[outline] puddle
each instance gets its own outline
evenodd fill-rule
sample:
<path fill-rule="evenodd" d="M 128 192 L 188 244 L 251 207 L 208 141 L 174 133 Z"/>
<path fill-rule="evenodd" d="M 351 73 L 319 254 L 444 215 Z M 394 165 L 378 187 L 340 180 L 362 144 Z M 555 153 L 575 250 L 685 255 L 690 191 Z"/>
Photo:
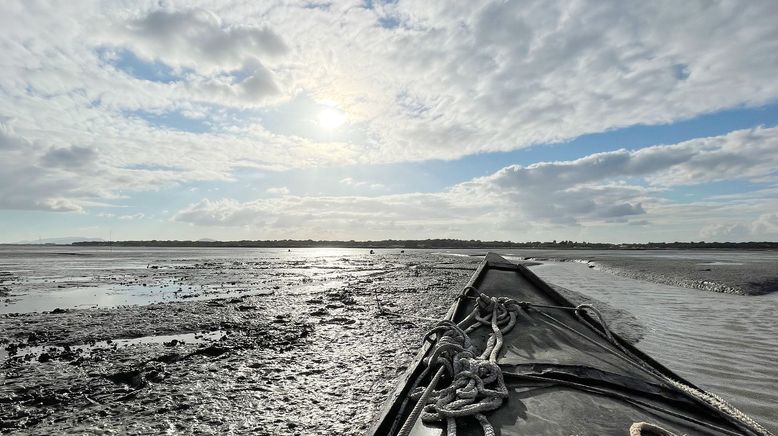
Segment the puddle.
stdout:
<path fill-rule="evenodd" d="M 149 336 L 127 339 L 116 339 L 108 341 L 101 341 L 93 345 L 86 344 L 70 346 L 68 347 L 70 351 L 78 355 L 87 355 L 91 353 L 108 350 L 143 344 L 158 344 L 172 347 L 181 343 L 186 344 L 201 344 L 216 341 L 223 337 L 227 332 L 220 330 L 198 333 L 187 333 L 168 335 Z M 66 351 L 66 347 L 58 346 L 27 346 L 23 348 L 20 347 L 13 356 L 9 355 L 9 351 L 7 345 L 0 348 L 0 361 L 4 361 L 10 358 L 19 358 L 36 361 L 44 352 L 53 355 L 61 354 Z"/>
<path fill-rule="evenodd" d="M 131 285 L 127 286 L 105 285 L 98 285 L 86 287 L 79 287 L 61 288 L 54 291 L 40 291 L 5 300 L 0 308 L 0 314 L 11 313 L 25 313 L 51 311 L 57 308 L 66 309 L 104 308 L 131 305 L 145 305 L 166 302 L 186 300 L 204 300 L 251 295 L 265 295 L 272 294 L 272 290 L 263 289 L 259 290 L 242 287 L 225 287 L 213 286 L 185 288 L 170 284 L 153 286 Z"/>

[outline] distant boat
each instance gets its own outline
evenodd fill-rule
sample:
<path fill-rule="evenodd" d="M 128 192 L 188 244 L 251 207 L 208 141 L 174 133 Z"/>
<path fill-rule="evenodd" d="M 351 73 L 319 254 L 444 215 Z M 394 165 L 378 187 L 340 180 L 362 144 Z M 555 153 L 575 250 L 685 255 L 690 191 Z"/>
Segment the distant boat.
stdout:
<path fill-rule="evenodd" d="M 442 322 L 428 337 L 418 355 L 387 401 L 379 418 L 368 435 L 436 436 L 448 434 L 447 427 L 459 435 L 482 435 L 492 429 L 498 435 L 746 435 L 766 435 L 770 433 L 716 397 L 701 390 L 608 330 L 594 309 L 584 306 L 576 307 L 525 267 L 514 264 L 495 254 L 488 254 Z"/>

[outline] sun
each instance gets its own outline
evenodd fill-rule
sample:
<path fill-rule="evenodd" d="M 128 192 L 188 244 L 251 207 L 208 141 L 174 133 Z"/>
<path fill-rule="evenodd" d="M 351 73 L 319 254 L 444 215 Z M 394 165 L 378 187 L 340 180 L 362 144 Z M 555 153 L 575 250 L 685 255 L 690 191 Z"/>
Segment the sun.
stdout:
<path fill-rule="evenodd" d="M 336 108 L 332 107 L 325 107 L 319 112 L 318 119 L 318 124 L 323 128 L 331 130 L 339 127 L 343 125 L 346 121 L 346 114 L 342 111 Z"/>

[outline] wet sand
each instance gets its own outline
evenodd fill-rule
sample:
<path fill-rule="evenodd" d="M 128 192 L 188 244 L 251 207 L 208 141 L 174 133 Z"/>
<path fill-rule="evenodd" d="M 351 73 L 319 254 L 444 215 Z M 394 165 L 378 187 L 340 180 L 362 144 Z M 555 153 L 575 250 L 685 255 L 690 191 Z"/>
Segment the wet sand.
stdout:
<path fill-rule="evenodd" d="M 110 254 L 80 251 L 78 255 L 51 255 L 51 262 L 35 266 L 35 257 L 3 260 L 0 270 L 7 265 L 0 288 L 8 287 L 7 301 L 0 316 L 0 345 L 10 357 L 0 355 L 0 431 L 29 434 L 116 432 L 134 434 L 178 433 L 331 434 L 357 435 L 364 432 L 414 355 L 424 330 L 443 315 L 480 261 L 479 256 L 445 256 L 427 251 L 382 250 L 372 256 L 363 251 L 294 253 L 243 251 L 148 252 L 132 250 Z M 562 289 L 572 301 L 590 301 L 602 310 L 613 330 L 637 343 L 647 334 L 646 323 L 611 295 L 592 292 L 585 296 Z M 17 308 L 35 309 L 39 312 L 11 313 Z M 559 283 L 575 290 L 576 279 Z"/>

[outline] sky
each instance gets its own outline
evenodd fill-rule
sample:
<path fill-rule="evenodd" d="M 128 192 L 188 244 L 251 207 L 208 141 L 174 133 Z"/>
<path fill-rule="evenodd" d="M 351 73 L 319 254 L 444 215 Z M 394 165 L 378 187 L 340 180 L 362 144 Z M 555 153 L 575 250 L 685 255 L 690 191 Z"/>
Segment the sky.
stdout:
<path fill-rule="evenodd" d="M 434 1 L 77 1 L 5 0 L 0 9 L 0 243 L 75 236 L 121 240 L 156 239 L 412 239 L 445 238 L 526 241 L 568 240 L 605 242 L 778 240 L 778 1 Z"/>

